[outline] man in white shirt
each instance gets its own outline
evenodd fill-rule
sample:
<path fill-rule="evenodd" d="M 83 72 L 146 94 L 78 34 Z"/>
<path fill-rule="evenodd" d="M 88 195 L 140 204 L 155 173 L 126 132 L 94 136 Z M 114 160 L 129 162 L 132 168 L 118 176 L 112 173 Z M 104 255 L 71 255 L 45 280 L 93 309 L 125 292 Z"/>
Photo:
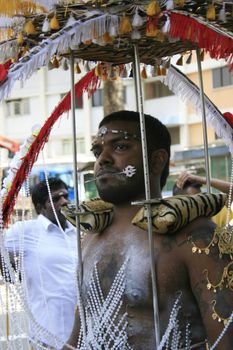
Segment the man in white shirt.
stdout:
<path fill-rule="evenodd" d="M 51 204 L 49 196 L 46 182 L 44 181 L 35 186 L 32 192 L 32 200 L 38 215 L 37 219 L 22 222 L 18 222 L 7 231 L 5 238 L 5 245 L 11 256 L 22 258 L 22 262 L 19 266 L 22 280 L 24 295 L 24 299 L 29 309 L 30 330 L 29 335 L 31 341 L 34 347 L 40 349 L 42 344 L 49 348 L 60 349 L 67 339 L 73 324 L 77 297 L 76 288 L 76 264 L 77 266 L 76 232 L 74 228 L 65 218 L 61 212 L 61 208 L 69 202 L 67 186 L 61 179 L 50 178 L 49 183 L 53 205 Z"/>

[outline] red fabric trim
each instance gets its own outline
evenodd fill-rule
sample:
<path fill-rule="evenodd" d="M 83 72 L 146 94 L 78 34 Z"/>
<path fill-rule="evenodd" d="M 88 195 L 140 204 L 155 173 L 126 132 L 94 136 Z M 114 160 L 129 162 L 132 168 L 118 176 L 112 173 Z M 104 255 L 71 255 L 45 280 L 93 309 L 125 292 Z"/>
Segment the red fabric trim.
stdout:
<path fill-rule="evenodd" d="M 9 217 L 14 207 L 16 198 L 19 192 L 22 185 L 30 171 L 35 161 L 37 160 L 39 153 L 44 146 L 47 141 L 51 131 L 54 124 L 63 113 L 67 112 L 70 108 L 71 93 L 69 91 L 46 121 L 36 138 L 29 149 L 28 153 L 25 156 L 22 163 L 15 176 L 10 189 L 3 203 L 3 222 L 5 227 L 8 223 Z M 98 86 L 99 78 L 95 74 L 95 69 L 87 73 L 80 81 L 75 84 L 75 96 L 80 97 L 84 91 L 87 91 L 90 97 L 96 90 Z"/>
<path fill-rule="evenodd" d="M 229 112 L 225 112 L 224 114 L 223 112 L 223 115 L 226 120 L 230 125 L 233 129 L 233 114 Z"/>
<path fill-rule="evenodd" d="M 219 59 L 220 58 L 224 58 L 231 65 L 230 69 L 233 69 L 233 39 L 217 32 L 213 29 L 199 22 L 195 19 L 184 15 L 172 12 L 170 19 L 171 23 L 169 35 L 173 38 L 178 38 L 182 40 L 187 40 L 198 45 L 199 48 L 205 49 L 205 51 L 209 52 L 211 58 Z"/>

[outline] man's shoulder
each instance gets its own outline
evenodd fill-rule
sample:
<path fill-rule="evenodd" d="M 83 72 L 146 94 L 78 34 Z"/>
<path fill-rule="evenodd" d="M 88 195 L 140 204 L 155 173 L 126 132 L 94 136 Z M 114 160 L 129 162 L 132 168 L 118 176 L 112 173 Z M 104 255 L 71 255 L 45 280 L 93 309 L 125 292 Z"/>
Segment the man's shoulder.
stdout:
<path fill-rule="evenodd" d="M 187 239 L 190 237 L 208 237 L 212 237 L 216 228 L 216 224 L 210 219 L 212 218 L 204 217 L 199 217 L 188 223 L 180 230 L 174 233 L 178 237 L 186 237 Z"/>

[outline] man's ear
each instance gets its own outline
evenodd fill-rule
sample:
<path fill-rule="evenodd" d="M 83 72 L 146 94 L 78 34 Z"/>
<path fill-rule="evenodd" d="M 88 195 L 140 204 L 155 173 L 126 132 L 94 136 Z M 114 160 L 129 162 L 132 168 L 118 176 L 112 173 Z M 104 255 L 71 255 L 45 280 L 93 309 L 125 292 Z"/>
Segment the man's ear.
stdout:
<path fill-rule="evenodd" d="M 36 213 L 39 214 L 40 214 L 42 210 L 42 206 L 43 207 L 41 203 L 37 203 L 35 207 Z"/>
<path fill-rule="evenodd" d="M 154 151 L 153 151 L 151 156 L 150 167 L 151 172 L 156 175 L 157 174 L 161 174 L 167 162 L 168 158 L 168 154 L 166 150 L 164 149 L 159 149 Z"/>

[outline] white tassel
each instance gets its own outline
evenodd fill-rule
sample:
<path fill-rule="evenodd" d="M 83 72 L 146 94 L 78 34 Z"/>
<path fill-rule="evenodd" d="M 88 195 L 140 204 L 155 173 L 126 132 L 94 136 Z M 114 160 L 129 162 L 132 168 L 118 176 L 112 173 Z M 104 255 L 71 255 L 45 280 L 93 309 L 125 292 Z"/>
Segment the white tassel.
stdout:
<path fill-rule="evenodd" d="M 134 29 L 131 34 L 131 39 L 134 40 L 139 40 L 141 37 L 141 33 L 136 29 Z"/>
<path fill-rule="evenodd" d="M 173 10 L 174 8 L 174 1 L 172 0 L 168 0 L 166 3 L 166 9 L 169 10 Z"/>
<path fill-rule="evenodd" d="M 144 21 L 142 17 L 138 14 L 138 9 L 137 9 L 135 14 L 133 18 L 132 25 L 134 28 L 141 27 L 143 25 Z"/>
<path fill-rule="evenodd" d="M 68 61 L 65 57 L 62 61 L 62 68 L 65 72 L 66 71 L 69 69 Z"/>
<path fill-rule="evenodd" d="M 42 32 L 45 33 L 49 32 L 50 30 L 50 26 L 48 18 L 46 17 L 44 20 L 42 28 Z"/>
<path fill-rule="evenodd" d="M 219 12 L 218 19 L 223 22 L 226 22 L 226 14 L 225 7 L 225 3 L 223 3 L 223 7 L 222 8 Z"/>
<path fill-rule="evenodd" d="M 66 26 L 70 26 L 74 23 L 75 23 L 76 20 L 75 19 L 72 13 L 71 13 L 69 18 L 66 24 Z"/>
<path fill-rule="evenodd" d="M 170 19 L 167 15 L 166 17 L 166 21 L 163 26 L 161 30 L 162 32 L 162 33 L 166 34 L 169 33 L 170 27 Z"/>

